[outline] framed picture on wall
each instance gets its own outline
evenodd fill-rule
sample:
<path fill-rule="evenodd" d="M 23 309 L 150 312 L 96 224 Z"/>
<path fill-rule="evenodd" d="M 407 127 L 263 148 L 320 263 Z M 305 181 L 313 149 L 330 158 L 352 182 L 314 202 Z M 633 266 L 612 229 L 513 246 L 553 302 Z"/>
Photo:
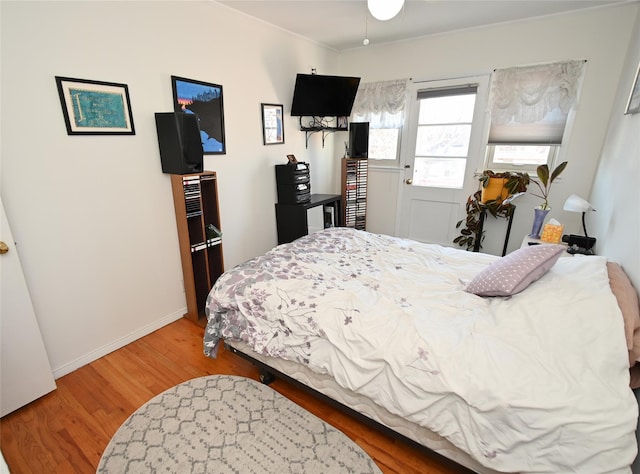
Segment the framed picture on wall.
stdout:
<path fill-rule="evenodd" d="M 640 85 L 639 81 L 640 71 L 640 63 L 636 72 L 632 87 L 625 112 L 625 114 L 635 114 L 640 112 Z"/>
<path fill-rule="evenodd" d="M 264 103 L 261 104 L 262 114 L 263 136 L 263 141 L 264 145 L 283 144 L 284 140 L 283 113 L 283 104 L 268 104 Z"/>
<path fill-rule="evenodd" d="M 221 85 L 204 82 L 175 76 L 171 76 L 172 82 L 174 105 L 175 112 L 189 113 L 197 116 L 201 134 L 204 154 L 226 154 L 225 132 L 224 123 L 223 89 Z"/>
<path fill-rule="evenodd" d="M 128 86 L 124 84 L 55 76 L 58 91 L 68 135 L 134 135 L 135 132 L 128 90 Z"/>

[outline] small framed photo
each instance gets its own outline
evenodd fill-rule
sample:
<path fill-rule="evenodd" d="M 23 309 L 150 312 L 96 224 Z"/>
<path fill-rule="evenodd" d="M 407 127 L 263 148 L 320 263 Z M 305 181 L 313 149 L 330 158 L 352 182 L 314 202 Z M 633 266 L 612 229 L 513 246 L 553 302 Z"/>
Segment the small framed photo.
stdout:
<path fill-rule="evenodd" d="M 174 102 L 174 112 L 195 114 L 198 119 L 204 154 L 226 154 L 226 148 L 224 118 L 223 89 L 221 85 L 175 76 L 171 76 Z"/>
<path fill-rule="evenodd" d="M 337 118 L 337 128 L 341 130 L 348 130 L 348 117 L 345 116 L 341 116 Z"/>
<path fill-rule="evenodd" d="M 283 104 L 271 104 L 261 103 L 262 114 L 263 136 L 263 141 L 264 145 L 283 144 L 284 140 L 283 113 Z"/>
<path fill-rule="evenodd" d="M 640 112 L 640 74 L 640 63 L 638 67 L 630 94 L 625 112 L 625 114 L 635 114 Z"/>
<path fill-rule="evenodd" d="M 291 164 L 297 164 L 298 162 L 295 156 L 296 155 L 290 154 L 287 155 L 288 163 Z"/>
<path fill-rule="evenodd" d="M 128 86 L 124 84 L 55 76 L 56 82 L 68 135 L 134 135 L 135 133 L 128 90 Z"/>

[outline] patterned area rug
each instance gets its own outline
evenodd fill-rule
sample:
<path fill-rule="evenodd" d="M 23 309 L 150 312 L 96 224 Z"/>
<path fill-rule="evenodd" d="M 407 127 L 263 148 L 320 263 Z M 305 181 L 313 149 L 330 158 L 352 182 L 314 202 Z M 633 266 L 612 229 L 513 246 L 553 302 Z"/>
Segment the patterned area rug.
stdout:
<path fill-rule="evenodd" d="M 243 473 L 381 473 L 371 458 L 344 434 L 287 399 L 271 388 L 247 378 L 234 376 L 205 376 L 182 383 L 156 396 L 131 415 L 117 431 L 105 450 L 97 469 L 97 473 Z"/>

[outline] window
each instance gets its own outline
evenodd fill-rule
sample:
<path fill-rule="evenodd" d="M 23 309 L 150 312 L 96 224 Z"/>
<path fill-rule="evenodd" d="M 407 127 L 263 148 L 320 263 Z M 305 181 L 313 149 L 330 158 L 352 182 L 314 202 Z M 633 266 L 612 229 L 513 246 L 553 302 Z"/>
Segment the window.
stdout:
<path fill-rule="evenodd" d="M 477 89 L 476 85 L 453 88 L 419 90 L 417 96 L 419 108 L 414 163 L 413 186 L 422 186 L 460 189 L 463 185 L 468 153 Z"/>
<path fill-rule="evenodd" d="M 375 160 L 386 160 L 395 161 L 398 157 L 400 132 L 400 128 L 369 128 L 369 149 L 368 158 Z"/>
<path fill-rule="evenodd" d="M 552 166 L 563 138 L 568 118 L 577 100 L 579 86 L 583 77 L 584 61 L 567 61 L 555 63 L 495 70 L 491 79 L 490 99 L 491 121 L 487 151 L 486 167 L 495 170 L 507 170 L 534 171 L 538 165 L 546 163 Z"/>
<path fill-rule="evenodd" d="M 363 122 L 369 122 L 369 146 L 368 159 L 377 160 L 379 164 L 385 164 L 397 166 L 399 159 L 399 153 L 401 134 L 404 125 L 405 109 L 408 80 L 393 80 L 381 82 L 360 84 L 352 112 L 352 121 Z"/>
<path fill-rule="evenodd" d="M 548 164 L 551 166 L 555 161 L 558 149 L 557 145 L 488 145 L 487 152 L 486 168 L 494 170 L 517 171 L 534 171 L 540 164 Z"/>

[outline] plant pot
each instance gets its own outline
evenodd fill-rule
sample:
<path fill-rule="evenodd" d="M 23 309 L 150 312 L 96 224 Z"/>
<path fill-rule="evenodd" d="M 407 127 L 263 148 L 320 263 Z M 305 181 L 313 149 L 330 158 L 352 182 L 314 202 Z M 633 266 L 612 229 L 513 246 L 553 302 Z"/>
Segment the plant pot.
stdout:
<path fill-rule="evenodd" d="M 484 203 L 498 199 L 503 200 L 508 197 L 508 191 L 505 186 L 508 181 L 508 178 L 497 178 L 491 177 L 488 181 L 487 186 L 482 188 L 481 197 L 481 202 Z"/>
<path fill-rule="evenodd" d="M 545 219 L 550 210 L 551 209 L 540 209 L 536 208 L 534 211 L 534 219 L 531 234 L 529 234 L 529 237 L 535 239 L 540 239 L 541 230 Z"/>

